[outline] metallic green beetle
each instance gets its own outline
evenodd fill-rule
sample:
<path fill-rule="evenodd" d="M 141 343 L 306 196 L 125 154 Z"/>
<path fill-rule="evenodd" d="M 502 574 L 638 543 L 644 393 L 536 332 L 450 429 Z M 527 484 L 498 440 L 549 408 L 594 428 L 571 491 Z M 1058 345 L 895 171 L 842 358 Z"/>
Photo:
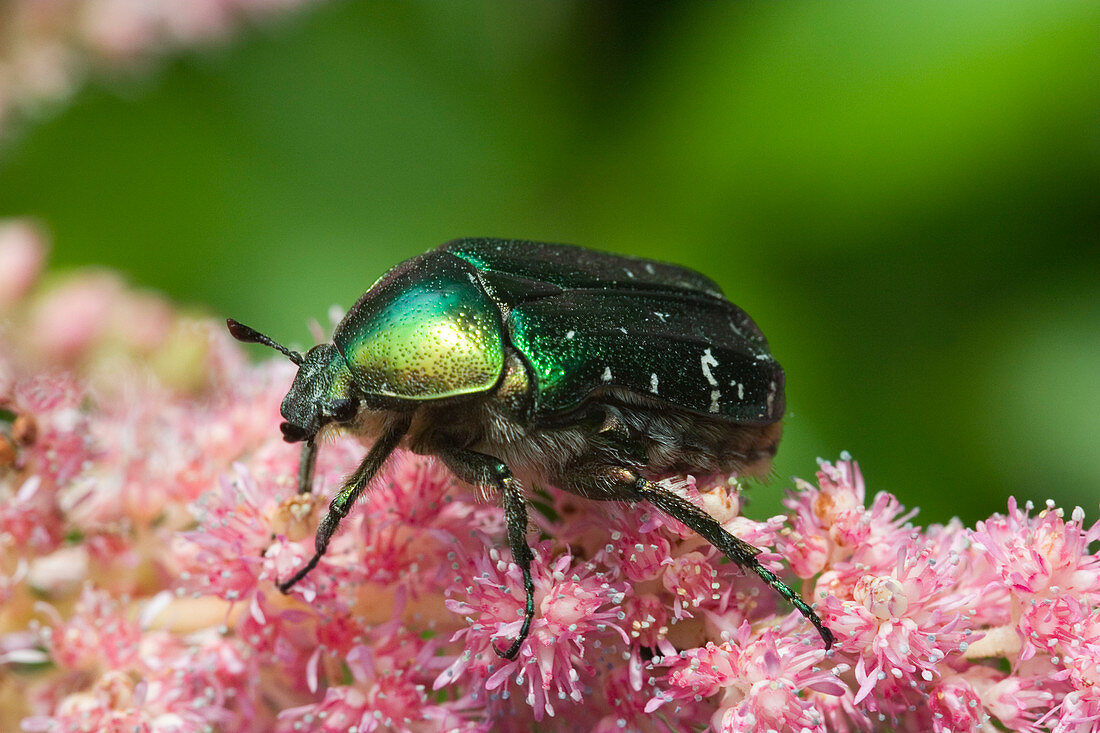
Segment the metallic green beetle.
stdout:
<path fill-rule="evenodd" d="M 784 408 L 784 374 L 760 330 L 747 314 L 727 300 L 712 279 L 672 264 L 600 253 L 575 246 L 494 239 L 460 239 L 402 263 L 380 278 L 356 303 L 335 330 L 333 343 L 314 346 L 304 356 L 231 319 L 227 323 L 234 338 L 275 347 L 300 367 L 281 408 L 283 436 L 289 442 L 304 441 L 298 490 L 310 491 L 318 432 L 331 422 L 376 438 L 372 448 L 343 486 L 318 527 L 315 556 L 280 587 L 285 593 L 317 565 L 340 521 L 397 446 L 441 459 L 460 479 L 501 494 L 511 552 L 523 575 L 526 597 L 525 619 L 517 639 L 498 655 L 514 659 L 528 633 L 534 608 L 523 484 L 554 487 L 596 500 L 646 501 L 699 533 L 732 561 L 752 571 L 800 610 L 830 647 L 834 636 L 810 607 L 755 558 L 759 550 L 728 533 L 708 514 L 654 481 L 687 472 L 699 476 L 766 472 L 777 447 Z"/>

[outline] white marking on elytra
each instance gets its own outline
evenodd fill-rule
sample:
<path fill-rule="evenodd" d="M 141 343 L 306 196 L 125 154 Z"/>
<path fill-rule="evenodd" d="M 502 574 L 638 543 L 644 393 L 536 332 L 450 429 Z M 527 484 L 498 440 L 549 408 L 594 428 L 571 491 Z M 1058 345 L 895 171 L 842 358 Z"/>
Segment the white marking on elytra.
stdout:
<path fill-rule="evenodd" d="M 625 327 L 619 327 L 619 329 L 624 335 L 628 335 L 629 332 L 628 331 Z"/>
<path fill-rule="evenodd" d="M 771 414 L 777 390 L 777 384 L 774 380 L 769 383 L 769 391 L 766 400 L 766 412 Z"/>
<path fill-rule="evenodd" d="M 737 387 L 738 399 L 740 400 L 744 400 L 744 383 L 739 383 L 735 380 L 730 380 L 730 387 Z"/>
<path fill-rule="evenodd" d="M 655 274 L 655 270 L 652 264 L 648 263 L 646 265 L 645 263 L 645 268 L 648 274 Z"/>
<path fill-rule="evenodd" d="M 624 268 L 624 271 L 628 278 L 634 278 L 635 276 L 633 272 L 628 268 Z"/>
<path fill-rule="evenodd" d="M 759 361 L 770 361 L 774 358 L 769 354 L 765 353 L 755 354 L 755 359 Z"/>
<path fill-rule="evenodd" d="M 668 313 L 656 312 L 656 311 L 652 314 L 656 316 L 661 320 L 662 323 L 666 322 L 669 315 Z"/>
<path fill-rule="evenodd" d="M 720 365 L 718 360 L 713 356 L 709 347 L 705 349 L 701 359 L 701 366 L 703 374 L 706 379 L 711 386 L 717 386 L 718 382 L 711 372 L 711 367 Z"/>
<path fill-rule="evenodd" d="M 655 394 L 659 393 L 658 392 L 658 378 L 656 373 L 651 373 L 650 387 L 650 391 Z"/>
<path fill-rule="evenodd" d="M 604 382 L 610 382 L 612 379 L 612 374 L 610 368 L 606 366 L 600 380 Z"/>
<path fill-rule="evenodd" d="M 721 396 L 721 390 L 713 389 L 710 394 L 711 402 L 710 400 L 709 412 L 713 413 L 717 413 L 719 410 L 719 400 Z"/>
<path fill-rule="evenodd" d="M 565 338 L 568 339 L 573 339 L 575 335 L 575 331 L 573 330 L 569 330 L 566 334 Z"/>

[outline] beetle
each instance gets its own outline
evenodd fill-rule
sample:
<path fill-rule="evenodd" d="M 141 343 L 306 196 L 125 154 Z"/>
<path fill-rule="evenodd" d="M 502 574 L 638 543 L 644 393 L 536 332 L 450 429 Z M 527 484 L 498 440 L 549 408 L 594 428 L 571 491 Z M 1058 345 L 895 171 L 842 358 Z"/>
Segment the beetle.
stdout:
<path fill-rule="evenodd" d="M 298 491 L 310 492 L 320 430 L 334 424 L 376 439 L 357 469 L 347 478 L 317 528 L 314 557 L 278 587 L 285 593 L 317 565 L 342 519 L 397 446 L 438 458 L 460 479 L 501 496 L 512 558 L 522 571 L 526 609 L 520 632 L 500 657 L 515 658 L 529 630 L 535 611 L 524 485 L 551 486 L 591 499 L 646 502 L 700 534 L 734 563 L 755 573 L 810 620 L 829 649 L 835 638 L 812 608 L 755 558 L 760 550 L 732 535 L 704 511 L 656 482 L 685 472 L 701 476 L 766 473 L 779 443 L 784 406 L 784 374 L 757 325 L 710 278 L 687 268 L 651 260 L 607 254 L 570 245 L 483 238 L 457 239 L 394 267 L 361 296 L 334 330 L 333 340 L 301 354 L 230 318 L 226 323 L 235 339 L 274 347 L 300 367 L 281 406 L 283 439 L 303 443 Z"/>

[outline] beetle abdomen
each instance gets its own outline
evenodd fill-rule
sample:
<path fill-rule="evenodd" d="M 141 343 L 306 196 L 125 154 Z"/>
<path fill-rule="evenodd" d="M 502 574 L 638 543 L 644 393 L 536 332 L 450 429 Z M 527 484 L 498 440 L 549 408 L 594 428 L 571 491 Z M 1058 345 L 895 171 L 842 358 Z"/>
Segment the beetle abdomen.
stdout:
<path fill-rule="evenodd" d="M 781 422 L 762 424 L 738 423 L 711 416 L 703 416 L 633 395 L 622 390 L 614 390 L 592 404 L 589 409 L 603 411 L 605 422 L 621 426 L 608 437 L 609 444 L 619 453 L 634 445 L 644 458 L 632 466 L 648 478 L 658 479 L 676 475 L 694 474 L 697 478 L 715 475 L 762 475 L 770 469 L 782 432 Z"/>

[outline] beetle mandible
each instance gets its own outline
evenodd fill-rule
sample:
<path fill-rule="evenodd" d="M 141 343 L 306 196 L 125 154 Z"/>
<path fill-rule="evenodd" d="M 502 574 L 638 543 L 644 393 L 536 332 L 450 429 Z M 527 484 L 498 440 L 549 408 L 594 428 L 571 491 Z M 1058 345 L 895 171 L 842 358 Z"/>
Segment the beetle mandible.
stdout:
<path fill-rule="evenodd" d="M 647 502 L 697 532 L 732 561 L 756 574 L 810 620 L 829 649 L 835 637 L 809 605 L 755 558 L 760 550 L 728 533 L 706 512 L 655 482 L 674 475 L 755 474 L 767 470 L 778 445 L 784 408 L 784 374 L 757 325 L 710 278 L 677 265 L 603 253 L 569 245 L 482 238 L 455 240 L 391 268 L 358 300 L 335 329 L 332 342 L 315 346 L 303 355 L 230 318 L 226 323 L 235 339 L 274 347 L 300 367 L 281 408 L 284 440 L 304 443 L 298 479 L 300 493 L 311 491 L 319 430 L 332 423 L 375 437 L 374 445 L 340 489 L 318 527 L 314 557 L 279 587 L 284 593 L 317 566 L 339 524 L 397 446 L 438 458 L 460 479 L 501 495 L 512 557 L 522 571 L 526 602 L 522 630 L 501 656 L 514 659 L 529 631 L 535 608 L 523 485 L 553 486 L 591 499 Z"/>

